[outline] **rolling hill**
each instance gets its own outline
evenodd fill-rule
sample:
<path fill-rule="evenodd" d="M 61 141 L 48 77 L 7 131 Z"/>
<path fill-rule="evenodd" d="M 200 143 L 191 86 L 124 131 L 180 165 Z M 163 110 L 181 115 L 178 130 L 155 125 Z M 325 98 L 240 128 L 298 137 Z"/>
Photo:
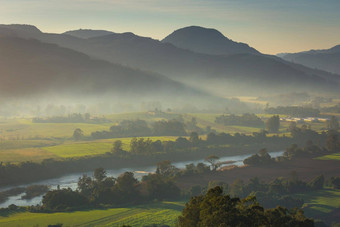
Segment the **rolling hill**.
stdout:
<path fill-rule="evenodd" d="M 178 105 L 190 104 L 192 105 L 200 103 L 203 107 L 207 105 L 212 106 L 211 103 L 218 103 L 225 108 L 224 104 L 228 103 L 228 100 L 216 97 L 209 94 L 182 84 L 161 75 L 130 68 L 117 64 L 110 63 L 106 61 L 94 59 L 82 53 L 52 44 L 45 43 L 32 39 L 26 39 L 15 37 L 0 37 L 0 93 L 2 100 L 4 97 L 25 99 L 26 98 L 47 98 L 45 97 L 64 98 L 69 102 L 75 99 L 89 100 L 94 97 L 96 101 L 105 99 L 111 103 L 119 101 L 124 103 L 135 104 L 145 101 L 160 101 L 168 105 L 175 103 Z"/>
<path fill-rule="evenodd" d="M 282 57 L 283 59 L 288 61 L 293 62 L 304 65 L 311 68 L 315 68 L 333 73 L 338 74 L 340 74 L 340 44 L 329 49 L 321 50 L 313 50 L 302 52 L 297 53 L 279 54 L 278 56 Z"/>
<path fill-rule="evenodd" d="M 259 52 L 253 48 L 244 43 L 235 42 L 229 39 L 222 34 L 218 31 L 214 29 L 210 29 L 197 26 L 191 26 L 189 27 L 182 28 L 175 31 L 162 40 L 163 43 L 170 43 L 177 47 L 190 50 L 195 52 L 208 54 L 219 55 L 226 55 L 247 53 L 252 54 L 259 54 Z"/>

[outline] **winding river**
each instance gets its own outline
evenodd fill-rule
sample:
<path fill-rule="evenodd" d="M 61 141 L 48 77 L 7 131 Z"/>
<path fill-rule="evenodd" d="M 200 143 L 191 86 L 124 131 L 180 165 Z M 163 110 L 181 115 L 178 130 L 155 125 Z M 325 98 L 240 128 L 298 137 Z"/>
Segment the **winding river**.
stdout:
<path fill-rule="evenodd" d="M 16 186 L 15 187 L 26 187 L 30 185 L 38 185 L 36 184 L 49 185 L 52 189 L 56 189 L 58 185 L 62 188 L 70 188 L 74 190 L 77 188 L 77 182 L 79 178 L 84 174 L 91 176 L 93 175 L 93 172 L 87 172 L 83 173 L 76 173 L 62 176 L 62 177 L 45 180 L 28 184 Z M 130 172 L 134 172 L 136 178 L 141 179 L 145 175 L 152 172 L 155 172 L 157 166 L 149 166 L 147 167 L 124 168 L 118 169 L 114 169 L 106 170 L 108 176 L 117 177 L 121 174 L 128 171 Z M 25 200 L 21 199 L 22 194 L 17 195 L 9 197 L 7 201 L 0 204 L 0 207 L 8 207 L 11 203 L 19 206 L 29 206 L 33 205 L 40 204 L 43 196 L 36 197 L 30 200 Z M 245 155 L 226 156 L 220 158 L 219 161 L 229 163 L 223 166 L 230 165 L 234 165 L 239 166 L 243 165 L 243 160 L 251 156 L 253 154 L 247 154 Z M 185 168 L 186 165 L 192 163 L 196 164 L 201 162 L 205 163 L 206 162 L 203 159 L 197 160 L 179 162 L 171 163 L 178 168 Z M 270 156 L 274 158 L 282 155 L 284 151 L 279 151 L 275 152 L 269 152 Z M 5 187 L 0 189 L 1 191 L 6 190 L 13 188 L 13 187 Z"/>

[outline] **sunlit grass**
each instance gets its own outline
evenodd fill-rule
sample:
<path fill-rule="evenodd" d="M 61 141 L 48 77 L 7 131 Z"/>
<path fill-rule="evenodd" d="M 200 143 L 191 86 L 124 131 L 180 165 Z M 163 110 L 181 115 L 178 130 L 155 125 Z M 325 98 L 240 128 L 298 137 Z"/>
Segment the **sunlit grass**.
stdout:
<path fill-rule="evenodd" d="M 184 202 L 161 202 L 157 203 L 125 208 L 118 208 L 95 210 L 68 212 L 53 213 L 49 214 L 45 213 L 31 213 L 27 212 L 21 213 L 15 213 L 7 217 L 0 217 L 0 226 L 46 226 L 50 224 L 54 224 L 61 223 L 65 226 L 119 226 L 123 225 L 138 226 L 152 225 L 153 224 L 175 226 L 177 219 L 181 212 L 184 206 Z"/>
<path fill-rule="evenodd" d="M 97 124 L 75 123 L 32 123 L 31 120 L 23 119 L 16 119 L 14 120 L 7 121 L 0 123 L 0 137 L 7 139 L 24 139 L 47 138 L 68 138 L 72 137 L 73 133 L 76 128 L 82 129 L 85 135 L 89 136 L 92 132 L 97 131 L 108 130 L 113 123 Z"/>
<path fill-rule="evenodd" d="M 312 192 L 309 192 L 299 195 L 304 201 L 305 203 L 304 205 L 306 212 L 311 214 L 316 212 L 320 213 L 328 213 L 337 208 L 340 208 L 340 189 L 335 189 L 327 188 L 325 189 Z"/>
<path fill-rule="evenodd" d="M 123 144 L 123 149 L 129 151 L 130 147 L 130 143 L 132 138 L 115 138 L 117 139 L 112 139 L 100 140 L 88 142 L 73 142 L 67 143 L 60 145 L 42 148 L 45 150 L 59 157 L 66 158 L 75 157 L 90 156 L 104 154 L 111 151 L 113 144 L 116 140 L 121 140 Z M 178 137 L 142 137 L 146 139 L 149 138 L 154 141 L 158 140 L 163 141 L 173 141 Z"/>
<path fill-rule="evenodd" d="M 323 160 L 336 160 L 340 161 L 340 153 L 335 153 L 333 154 L 327 155 L 320 157 L 319 157 L 316 159 Z"/>

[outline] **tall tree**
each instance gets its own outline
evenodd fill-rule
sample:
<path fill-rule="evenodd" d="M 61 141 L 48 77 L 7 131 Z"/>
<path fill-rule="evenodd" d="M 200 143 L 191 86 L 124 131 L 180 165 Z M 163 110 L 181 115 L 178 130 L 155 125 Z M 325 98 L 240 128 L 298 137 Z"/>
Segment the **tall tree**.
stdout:
<path fill-rule="evenodd" d="M 266 122 L 266 129 L 271 133 L 277 133 L 279 131 L 280 125 L 280 119 L 279 115 L 273 115 L 273 116 L 269 118 Z"/>
<path fill-rule="evenodd" d="M 84 136 L 83 131 L 79 128 L 78 128 L 74 130 L 73 137 L 75 140 L 81 140 L 83 137 Z"/>
<path fill-rule="evenodd" d="M 219 166 L 220 168 L 221 164 L 218 162 L 219 158 L 220 157 L 213 155 L 211 155 L 205 158 L 205 160 L 206 162 L 210 163 L 211 167 L 213 171 L 216 171 Z"/>

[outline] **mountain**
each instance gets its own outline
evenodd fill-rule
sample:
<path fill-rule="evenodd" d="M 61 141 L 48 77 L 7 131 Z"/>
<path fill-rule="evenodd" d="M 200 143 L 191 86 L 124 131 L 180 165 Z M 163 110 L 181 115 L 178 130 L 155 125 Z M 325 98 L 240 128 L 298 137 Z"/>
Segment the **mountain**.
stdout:
<path fill-rule="evenodd" d="M 86 39 L 101 36 L 112 34 L 114 34 L 114 33 L 109 31 L 103 30 L 98 30 L 84 29 L 80 29 L 78 30 L 74 30 L 63 33 L 64 34 L 72 36 L 79 38 Z"/>
<path fill-rule="evenodd" d="M 0 97 L 1 101 L 12 98 L 37 100 L 42 99 L 56 98 L 64 100 L 68 103 L 74 103 L 75 100 L 82 100 L 88 102 L 91 100 L 97 102 L 106 100 L 110 104 L 118 102 L 127 104 L 133 106 L 137 106 L 144 102 L 151 102 L 158 101 L 167 106 L 174 107 L 184 106 L 189 104 L 199 106 L 203 108 L 214 108 L 216 102 L 219 104 L 220 108 L 224 108 L 230 101 L 209 94 L 182 84 L 157 74 L 129 68 L 121 65 L 110 63 L 106 61 L 94 59 L 85 54 L 69 49 L 52 44 L 43 43 L 37 40 L 14 37 L 0 37 Z"/>
<path fill-rule="evenodd" d="M 340 45 L 335 46 L 329 49 L 319 50 L 312 50 L 303 52 L 295 53 L 289 53 L 277 55 L 279 56 L 285 60 L 292 62 L 293 62 L 304 65 L 308 67 L 315 68 L 337 74 L 340 74 Z"/>
<path fill-rule="evenodd" d="M 197 26 L 191 26 L 189 27 L 182 28 L 175 31 L 162 40 L 163 43 L 170 43 L 177 47 L 190 50 L 195 52 L 202 53 L 217 55 L 225 55 L 245 53 L 256 54 L 260 54 L 257 50 L 251 47 L 244 43 L 235 42 L 229 39 L 222 34 L 218 31 L 214 29 L 210 29 Z"/>
<path fill-rule="evenodd" d="M 337 92 L 339 87 L 340 76 L 289 62 L 275 56 L 256 54 L 212 55 L 194 52 L 189 50 L 176 47 L 173 44 L 161 42 L 150 38 L 138 36 L 132 33 L 112 34 L 85 39 L 77 38 L 66 34 L 28 33 L 13 29 L 19 37 L 26 37 L 37 39 L 47 43 L 52 43 L 84 53 L 91 57 L 147 71 L 154 72 L 164 75 L 173 80 L 179 81 L 198 88 L 221 96 L 240 95 L 259 95 L 263 96 L 267 93 L 280 93 L 311 91 L 309 90 L 324 92 Z M 0 37 L 3 32 L 0 26 Z M 13 28 L 6 26 L 7 30 Z"/>

